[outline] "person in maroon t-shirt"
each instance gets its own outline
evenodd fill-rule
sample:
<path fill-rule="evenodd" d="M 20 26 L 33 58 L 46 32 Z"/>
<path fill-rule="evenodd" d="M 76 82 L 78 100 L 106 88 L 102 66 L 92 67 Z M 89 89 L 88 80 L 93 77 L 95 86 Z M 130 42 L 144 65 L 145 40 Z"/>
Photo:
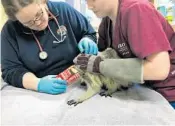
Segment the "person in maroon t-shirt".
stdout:
<path fill-rule="evenodd" d="M 115 49 L 117 53 L 122 59 L 110 59 L 102 60 L 99 56 L 85 55 L 78 55 L 76 58 L 75 64 L 79 66 L 81 69 L 102 74 L 114 78 L 127 80 L 130 82 L 135 83 L 150 84 L 159 92 L 173 105 L 175 102 L 175 34 L 172 27 L 166 20 L 155 8 L 148 0 L 86 0 L 89 7 L 99 18 L 103 18 L 99 28 L 99 37 L 98 46 L 100 51 L 102 51 L 109 47 Z"/>

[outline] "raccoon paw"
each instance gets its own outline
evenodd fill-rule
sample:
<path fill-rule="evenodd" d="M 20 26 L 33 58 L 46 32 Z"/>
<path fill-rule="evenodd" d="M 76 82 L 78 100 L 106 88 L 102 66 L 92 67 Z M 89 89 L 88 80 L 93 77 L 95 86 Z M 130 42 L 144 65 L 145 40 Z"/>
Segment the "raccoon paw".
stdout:
<path fill-rule="evenodd" d="M 72 105 L 76 106 L 77 105 L 81 103 L 82 103 L 82 102 L 74 100 L 70 100 L 66 103 L 71 106 Z"/>
<path fill-rule="evenodd" d="M 99 93 L 101 95 L 99 96 L 111 97 L 112 97 L 111 93 L 110 93 L 106 91 L 103 91 Z"/>

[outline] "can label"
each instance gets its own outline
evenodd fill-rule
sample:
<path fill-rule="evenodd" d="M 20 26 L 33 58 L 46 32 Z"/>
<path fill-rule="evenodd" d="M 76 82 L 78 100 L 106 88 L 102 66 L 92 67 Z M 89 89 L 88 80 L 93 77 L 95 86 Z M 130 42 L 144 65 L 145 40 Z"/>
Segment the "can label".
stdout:
<path fill-rule="evenodd" d="M 59 78 L 67 81 L 68 83 L 68 85 L 70 85 L 74 83 L 78 80 L 80 79 L 80 75 L 76 69 L 75 66 L 72 66 L 68 68 L 56 76 L 56 78 Z"/>

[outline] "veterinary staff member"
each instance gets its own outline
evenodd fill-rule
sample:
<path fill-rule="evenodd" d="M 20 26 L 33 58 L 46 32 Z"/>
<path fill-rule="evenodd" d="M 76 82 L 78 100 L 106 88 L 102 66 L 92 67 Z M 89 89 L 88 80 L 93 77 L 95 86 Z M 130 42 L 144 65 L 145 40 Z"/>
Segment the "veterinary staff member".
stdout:
<path fill-rule="evenodd" d="M 150 84 L 159 92 L 174 106 L 175 104 L 175 34 L 171 26 L 165 19 L 153 6 L 148 0 L 91 0 L 87 0 L 88 6 L 98 17 L 103 18 L 102 22 L 99 29 L 99 50 L 101 51 L 109 47 L 113 47 L 121 58 L 122 59 L 109 59 L 102 61 L 100 57 L 88 55 L 78 55 L 76 64 L 80 66 L 81 69 L 86 69 L 91 72 L 101 73 L 106 76 L 114 78 L 128 81 L 132 83 L 141 83 Z"/>
<path fill-rule="evenodd" d="M 23 0 L 25 1 L 17 0 L 1 0 L 1 1 L 6 13 L 10 20 L 5 24 L 2 30 L 1 36 L 2 48 L 2 76 L 5 81 L 10 84 L 16 87 L 29 89 L 51 94 L 57 94 L 62 93 L 66 91 L 66 80 L 56 79 L 55 75 L 63 71 L 73 64 L 73 60 L 76 55 L 81 51 L 90 54 L 97 54 L 98 51 L 96 43 L 96 33 L 86 19 L 78 12 L 67 4 L 62 2 L 54 2 L 42 0 Z"/>

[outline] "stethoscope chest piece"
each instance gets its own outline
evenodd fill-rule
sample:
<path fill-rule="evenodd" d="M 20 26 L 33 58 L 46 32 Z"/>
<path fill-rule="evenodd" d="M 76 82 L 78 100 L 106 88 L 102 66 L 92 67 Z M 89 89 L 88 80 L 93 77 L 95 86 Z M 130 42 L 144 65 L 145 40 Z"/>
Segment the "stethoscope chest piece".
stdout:
<path fill-rule="evenodd" d="M 55 16 L 50 12 L 50 13 L 54 19 L 59 29 L 56 31 L 60 30 L 61 38 L 61 40 L 57 39 L 57 38 L 53 32 L 52 31 L 48 23 L 48 26 L 49 30 L 53 36 L 57 41 L 53 41 L 53 43 L 61 43 L 65 40 L 66 36 L 63 36 L 63 30 L 62 32 L 61 27 L 58 22 L 56 18 L 57 17 L 53 17 Z M 31 31 L 32 33 L 34 38 L 36 41 L 39 47 L 40 52 L 39 53 L 39 58 L 42 60 L 44 60 L 48 58 L 48 56 L 47 52 L 43 51 L 42 47 L 38 39 L 32 30 Z M 65 26 L 64 29 L 66 29 Z"/>
<path fill-rule="evenodd" d="M 39 54 L 39 58 L 42 60 L 43 60 L 47 59 L 48 55 L 45 51 L 41 51 Z"/>

